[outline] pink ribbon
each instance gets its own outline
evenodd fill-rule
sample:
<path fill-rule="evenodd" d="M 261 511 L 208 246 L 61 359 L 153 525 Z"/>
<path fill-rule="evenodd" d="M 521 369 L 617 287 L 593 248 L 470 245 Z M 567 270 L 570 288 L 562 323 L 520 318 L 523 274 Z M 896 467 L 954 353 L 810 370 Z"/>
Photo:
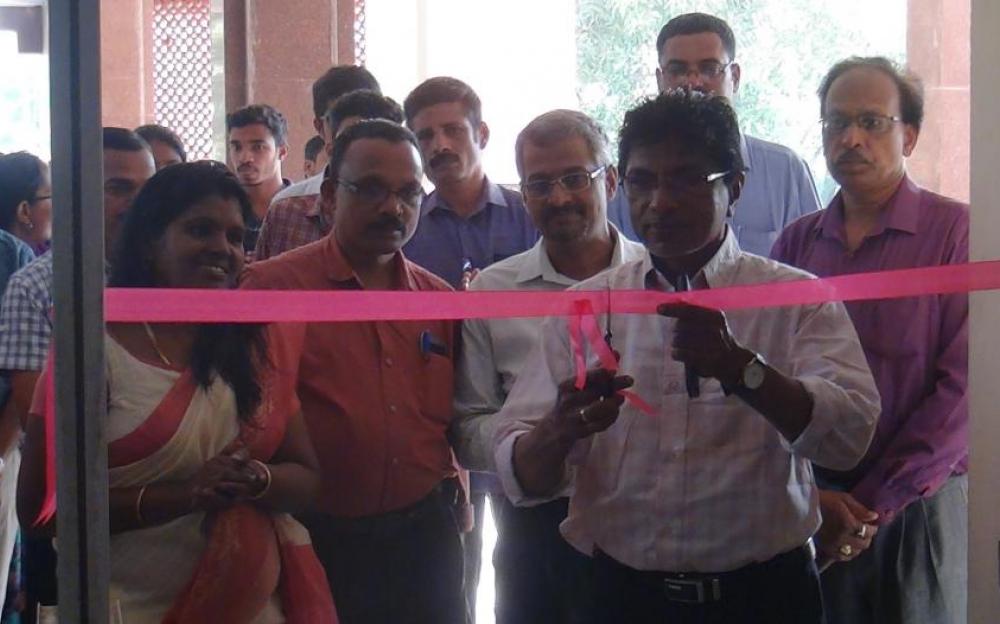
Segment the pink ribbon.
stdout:
<path fill-rule="evenodd" d="M 171 289 L 105 289 L 105 319 L 110 322 L 314 322 L 492 318 L 570 316 L 576 313 L 576 302 L 585 298 L 597 313 L 606 313 L 610 304 L 615 314 L 654 314 L 658 304 L 679 301 L 724 310 L 891 298 L 1000 289 L 1000 260 L 871 273 L 674 293 L 640 290 L 590 291 L 482 291 L 460 292 L 338 291 L 258 291 L 244 290 L 218 291 Z"/>

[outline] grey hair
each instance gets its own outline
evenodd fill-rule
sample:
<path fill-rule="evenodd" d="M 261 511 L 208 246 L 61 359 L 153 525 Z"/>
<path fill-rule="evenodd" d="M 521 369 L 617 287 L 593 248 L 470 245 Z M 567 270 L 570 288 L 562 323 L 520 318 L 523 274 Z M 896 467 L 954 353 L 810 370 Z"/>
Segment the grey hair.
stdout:
<path fill-rule="evenodd" d="M 557 109 L 542 114 L 532 120 L 518 135 L 515 146 L 516 165 L 519 175 L 523 177 L 523 154 L 525 142 L 540 146 L 547 146 L 574 137 L 583 138 L 598 166 L 609 166 L 614 163 L 608 136 L 599 123 L 582 112 L 565 109 Z"/>

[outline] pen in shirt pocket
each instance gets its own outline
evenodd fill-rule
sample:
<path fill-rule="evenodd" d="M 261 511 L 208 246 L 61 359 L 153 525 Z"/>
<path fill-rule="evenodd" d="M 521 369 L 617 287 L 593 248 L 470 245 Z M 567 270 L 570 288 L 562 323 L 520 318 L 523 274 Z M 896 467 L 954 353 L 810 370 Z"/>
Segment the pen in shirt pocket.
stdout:
<path fill-rule="evenodd" d="M 419 346 L 421 354 L 428 360 L 432 355 L 436 355 L 447 358 L 449 355 L 449 350 L 447 345 L 432 334 L 431 330 L 423 330 L 419 337 Z"/>

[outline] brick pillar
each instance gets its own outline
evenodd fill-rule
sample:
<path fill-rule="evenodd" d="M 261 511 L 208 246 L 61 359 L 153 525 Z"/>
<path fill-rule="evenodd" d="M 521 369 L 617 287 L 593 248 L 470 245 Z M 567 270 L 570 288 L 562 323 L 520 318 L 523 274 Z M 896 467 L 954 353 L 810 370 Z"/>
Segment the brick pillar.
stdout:
<path fill-rule="evenodd" d="M 909 67 L 923 79 L 926 93 L 925 119 L 917 147 L 908 164 L 912 176 L 921 184 L 942 194 L 968 201 L 969 196 L 970 144 L 970 42 L 971 18 L 969 0 L 908 0 L 907 56 Z"/>
<path fill-rule="evenodd" d="M 312 82 L 334 64 L 353 62 L 353 0 L 293 0 L 248 2 L 227 0 L 225 7 L 227 112 L 251 104 L 270 104 L 282 112 L 289 122 L 289 154 L 283 165 L 284 176 L 293 179 L 301 179 L 304 143 L 314 135 L 311 90 Z"/>
<path fill-rule="evenodd" d="M 154 113 L 154 99 L 152 61 L 152 0 L 101 0 L 101 70 L 102 124 L 132 128 L 152 120 Z"/>

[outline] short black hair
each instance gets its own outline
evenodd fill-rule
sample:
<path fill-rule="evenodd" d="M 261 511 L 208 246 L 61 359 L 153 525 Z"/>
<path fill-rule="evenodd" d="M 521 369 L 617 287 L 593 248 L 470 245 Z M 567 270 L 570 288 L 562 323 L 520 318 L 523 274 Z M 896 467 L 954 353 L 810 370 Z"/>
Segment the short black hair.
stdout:
<path fill-rule="evenodd" d="M 672 89 L 652 98 L 648 98 L 626 113 L 619 134 L 619 169 L 623 177 L 627 172 L 628 161 L 633 147 L 659 144 L 668 141 L 675 141 L 687 149 L 702 152 L 721 171 L 728 171 L 731 175 L 745 170 L 740 145 L 740 132 L 736 115 L 726 98 L 684 89 Z"/>
<path fill-rule="evenodd" d="M 256 124 L 261 124 L 268 128 L 278 148 L 287 144 L 287 123 L 285 118 L 275 107 L 265 104 L 258 104 L 244 107 L 226 116 L 226 127 L 227 137 L 233 128 L 240 128 Z"/>
<path fill-rule="evenodd" d="M 322 137 L 316 135 L 309 139 L 304 146 L 304 160 L 315 162 L 320 152 L 323 150 L 325 143 Z"/>
<path fill-rule="evenodd" d="M 865 57 L 854 56 L 837 62 L 825 75 L 818 90 L 821 117 L 825 115 L 825 100 L 834 81 L 847 72 L 854 69 L 870 69 L 882 72 L 893 80 L 898 90 L 900 102 L 900 115 L 902 122 L 919 130 L 924 117 L 924 91 L 922 82 L 917 75 L 889 59 L 881 56 Z"/>
<path fill-rule="evenodd" d="M 177 153 L 183 163 L 187 161 L 187 153 L 180 137 L 171 129 L 161 125 L 155 124 L 148 124 L 140 126 L 135 129 L 135 133 L 144 139 L 148 143 L 158 141 L 167 145 Z"/>
<path fill-rule="evenodd" d="M 376 91 L 361 89 L 342 95 L 327 112 L 325 118 L 328 127 L 332 130 L 331 134 L 336 136 L 336 131 L 344 120 L 350 117 L 361 117 L 365 119 L 386 119 L 398 124 L 403 124 L 403 111 L 399 104 L 394 100 Z"/>
<path fill-rule="evenodd" d="M 212 161 L 198 161 L 179 164 L 161 169 L 143 186 L 126 215 L 116 245 L 109 285 L 115 287 L 149 288 L 164 287 L 157 280 L 149 252 L 164 234 L 168 226 L 199 201 L 212 197 L 237 200 L 244 220 L 248 222 L 254 217 L 249 198 L 236 177 L 224 164 Z M 239 421 L 250 422 L 262 400 L 261 368 L 269 365 L 263 337 L 263 326 L 258 324 L 212 323 L 199 326 L 192 349 L 190 366 L 195 379 L 201 387 L 208 388 L 217 375 L 230 385 L 235 393 Z"/>
<path fill-rule="evenodd" d="M 399 124 L 383 119 L 371 119 L 362 121 L 351 126 L 335 138 L 332 149 L 327 170 L 329 177 L 335 180 L 339 177 L 339 172 L 346 154 L 351 144 L 359 139 L 382 139 L 392 143 L 408 142 L 419 152 L 419 146 L 416 138 L 410 130 Z"/>
<path fill-rule="evenodd" d="M 17 207 L 24 201 L 32 202 L 36 200 L 38 190 L 44 182 L 43 172 L 46 165 L 40 158 L 26 151 L 19 151 L 0 156 L 0 228 L 9 231 L 13 226 L 17 213 Z"/>
<path fill-rule="evenodd" d="M 143 150 L 151 152 L 149 145 L 143 138 L 131 130 L 126 128 L 109 126 L 102 129 L 102 148 L 106 150 L 111 150 L 133 152 L 143 151 Z"/>
<path fill-rule="evenodd" d="M 482 108 L 480 99 L 473 89 L 466 83 L 453 77 L 440 76 L 427 79 L 410 92 L 404 101 L 404 110 L 407 125 L 412 128 L 413 119 L 421 110 L 434 105 L 455 102 L 460 102 L 464 106 L 467 117 L 474 131 L 477 132 L 482 121 Z"/>
<path fill-rule="evenodd" d="M 656 42 L 656 48 L 658 57 L 662 55 L 664 45 L 668 39 L 676 36 L 706 33 L 713 33 L 719 36 L 731 62 L 735 59 L 736 51 L 736 43 L 735 36 L 731 28 L 725 20 L 709 14 L 694 12 L 674 17 L 663 26 L 658 35 Z"/>
<path fill-rule="evenodd" d="M 313 109 L 315 118 L 320 119 L 324 116 L 331 101 L 336 100 L 346 93 L 356 90 L 365 89 L 380 93 L 381 89 L 377 80 L 365 67 L 353 65 L 338 65 L 330 68 L 312 84 Z"/>

